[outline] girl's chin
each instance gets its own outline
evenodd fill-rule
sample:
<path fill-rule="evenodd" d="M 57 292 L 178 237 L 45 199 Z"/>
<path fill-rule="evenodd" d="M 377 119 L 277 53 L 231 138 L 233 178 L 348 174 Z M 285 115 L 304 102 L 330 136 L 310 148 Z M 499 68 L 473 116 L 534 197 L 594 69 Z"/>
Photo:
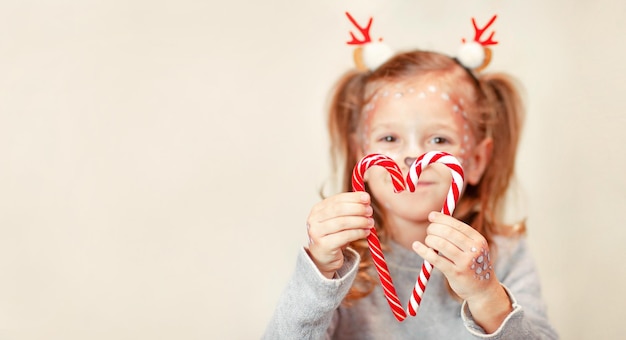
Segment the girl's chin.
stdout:
<path fill-rule="evenodd" d="M 435 205 L 435 202 L 441 201 L 443 203 L 446 196 L 432 190 L 430 190 L 434 187 L 420 187 L 418 186 L 414 192 L 409 192 L 407 191 L 400 193 L 398 199 L 399 199 L 408 204 L 429 205 Z M 440 195 L 440 199 L 436 197 Z"/>
<path fill-rule="evenodd" d="M 442 208 L 439 207 L 432 209 L 428 206 L 426 206 L 417 202 L 416 203 L 406 202 L 405 204 L 389 206 L 387 208 L 387 214 L 393 215 L 401 218 L 401 219 L 417 223 L 422 223 L 428 220 L 428 214 L 434 210 L 438 211 Z"/>

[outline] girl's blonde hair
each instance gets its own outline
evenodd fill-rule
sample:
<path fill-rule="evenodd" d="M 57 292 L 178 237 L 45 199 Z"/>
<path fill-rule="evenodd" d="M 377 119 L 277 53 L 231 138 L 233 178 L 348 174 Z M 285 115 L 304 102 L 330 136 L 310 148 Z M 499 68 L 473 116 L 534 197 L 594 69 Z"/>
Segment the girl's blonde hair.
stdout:
<path fill-rule="evenodd" d="M 351 172 L 358 161 L 357 156 L 358 152 L 354 137 L 358 131 L 364 106 L 367 100 L 366 91 L 377 84 L 388 84 L 427 77 L 448 84 L 470 101 L 466 110 L 468 123 L 477 141 L 489 137 L 493 139 L 493 150 L 490 160 L 480 181 L 475 185 L 466 185 L 464 193 L 457 205 L 454 216 L 470 225 L 483 235 L 491 246 L 494 234 L 520 234 L 524 232 L 523 223 L 514 228 L 504 225 L 501 215 L 502 205 L 514 171 L 516 153 L 524 116 L 524 111 L 519 91 L 511 77 L 501 73 L 483 74 L 475 76 L 454 59 L 440 53 L 417 50 L 398 54 L 375 70 L 366 72 L 350 71 L 340 78 L 334 89 L 329 110 L 328 128 L 330 133 L 332 163 L 334 171 L 341 174 L 341 191 L 351 191 Z M 350 244 L 362 257 L 355 283 L 346 298 L 347 302 L 367 296 L 377 283 L 377 279 L 371 275 L 373 264 L 365 239 Z M 377 232 L 383 245 L 387 242 L 389 234 L 385 227 L 385 216 L 380 204 L 372 198 Z"/>

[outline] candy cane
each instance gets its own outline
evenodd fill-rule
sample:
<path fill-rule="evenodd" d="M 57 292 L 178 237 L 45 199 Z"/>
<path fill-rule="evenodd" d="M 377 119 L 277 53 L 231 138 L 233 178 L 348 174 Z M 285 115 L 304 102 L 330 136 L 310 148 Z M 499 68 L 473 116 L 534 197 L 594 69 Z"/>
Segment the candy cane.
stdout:
<path fill-rule="evenodd" d="M 374 226 L 367 238 L 369 247 L 385 296 L 396 319 L 401 323 L 407 316 L 407 311 L 410 315 L 415 316 L 432 270 L 432 266 L 429 262 L 424 261 L 406 311 L 404 310 L 398 297 L 381 248 L 380 242 Z M 458 200 L 463 184 L 463 170 L 456 158 L 444 152 L 432 151 L 421 156 L 412 164 L 406 179 L 406 185 L 411 192 L 415 191 L 419 177 L 425 167 L 436 162 L 447 165 L 452 173 L 452 182 L 442 212 L 446 214 L 451 215 Z M 371 166 L 381 166 L 387 170 L 391 176 L 395 192 L 399 193 L 405 189 L 405 183 L 401 170 L 395 161 L 387 156 L 379 154 L 370 154 L 359 161 L 353 171 L 352 181 L 353 191 L 365 191 L 364 180 L 364 174 Z"/>
<path fill-rule="evenodd" d="M 391 309 L 398 321 L 403 321 L 407 316 L 398 297 L 381 248 L 380 242 L 375 227 L 372 227 L 367 239 L 370 251 L 386 298 Z M 367 169 L 373 166 L 381 166 L 387 170 L 391 176 L 395 192 L 398 193 L 404 191 L 405 185 L 402 171 L 394 160 L 384 155 L 378 154 L 372 154 L 365 157 L 358 162 L 353 171 L 352 181 L 353 191 L 365 191 L 364 180 L 364 174 Z"/>
<path fill-rule="evenodd" d="M 463 187 L 464 179 L 463 169 L 457 159 L 448 153 L 440 152 L 429 152 L 419 157 L 412 165 L 407 176 L 406 181 L 409 191 L 414 192 L 421 174 L 424 169 L 431 164 L 436 163 L 440 163 L 446 165 L 450 170 L 452 177 L 451 185 L 441 211 L 443 213 L 451 216 L 460 197 L 460 193 Z M 410 315 L 415 316 L 420 304 L 433 267 L 428 261 L 424 260 L 423 264 L 414 289 L 409 302 L 408 311 Z"/>

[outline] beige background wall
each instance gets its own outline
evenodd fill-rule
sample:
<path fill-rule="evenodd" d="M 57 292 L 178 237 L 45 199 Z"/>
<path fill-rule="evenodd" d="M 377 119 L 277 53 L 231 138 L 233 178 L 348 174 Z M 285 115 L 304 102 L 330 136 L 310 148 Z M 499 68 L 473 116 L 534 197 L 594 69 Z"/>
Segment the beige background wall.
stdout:
<path fill-rule="evenodd" d="M 518 76 L 526 86 L 529 112 L 519 159 L 520 197 L 515 215 L 528 215 L 530 241 L 539 266 L 550 316 L 564 339 L 618 339 L 624 334 L 626 217 L 625 151 L 626 2 L 615 0 L 591 1 L 341 1 L 193 1 L 97 0 L 0 1 L 0 339 L 258 339 L 292 270 L 296 252 L 305 241 L 304 220 L 329 172 L 323 113 L 329 88 L 338 75 L 352 65 L 345 9 L 362 19 L 374 15 L 373 34 L 398 49 L 420 47 L 454 54 L 462 37 L 471 37 L 471 15 L 484 22 L 495 12 L 498 44 L 490 70 L 504 70 Z"/>

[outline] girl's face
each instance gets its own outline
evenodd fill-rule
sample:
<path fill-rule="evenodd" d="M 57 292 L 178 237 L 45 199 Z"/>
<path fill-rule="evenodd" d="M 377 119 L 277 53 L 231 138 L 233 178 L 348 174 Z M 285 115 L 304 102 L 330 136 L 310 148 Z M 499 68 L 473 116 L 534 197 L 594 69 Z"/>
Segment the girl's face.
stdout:
<path fill-rule="evenodd" d="M 400 166 L 406 178 L 410 166 L 417 157 L 429 151 L 445 151 L 455 156 L 461 163 L 465 172 L 467 182 L 474 184 L 480 179 L 491 145 L 490 139 L 477 143 L 471 131 L 466 117 L 464 104 L 469 102 L 435 82 L 421 81 L 407 83 L 400 85 L 387 85 L 380 88 L 369 103 L 364 107 L 361 136 L 357 136 L 363 154 L 380 153 L 392 158 Z M 451 183 L 451 174 L 446 166 L 436 164 L 426 168 L 421 175 L 415 192 L 394 193 L 389 174 L 381 167 L 370 168 L 366 174 L 366 180 L 373 195 L 385 208 L 388 216 L 416 222 L 425 221 L 429 212 L 440 211 Z"/>

